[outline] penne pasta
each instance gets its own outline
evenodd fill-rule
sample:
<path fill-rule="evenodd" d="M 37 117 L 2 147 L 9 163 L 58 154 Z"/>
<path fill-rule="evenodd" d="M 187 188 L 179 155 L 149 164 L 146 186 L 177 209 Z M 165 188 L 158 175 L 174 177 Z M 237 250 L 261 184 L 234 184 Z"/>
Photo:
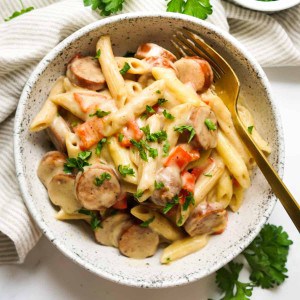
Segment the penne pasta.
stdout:
<path fill-rule="evenodd" d="M 241 206 L 243 202 L 244 190 L 244 188 L 239 185 L 234 185 L 233 188 L 233 195 L 229 205 L 231 209 L 233 212 L 237 212 Z"/>
<path fill-rule="evenodd" d="M 227 169 L 225 167 L 225 169 L 219 180 L 217 184 L 216 193 L 216 200 L 219 208 L 225 209 L 229 204 L 231 200 L 233 193 L 233 188 L 232 181 L 230 177 L 230 175 Z"/>
<path fill-rule="evenodd" d="M 120 70 L 123 68 L 126 63 L 129 65 L 129 68 L 127 72 L 129 74 L 138 74 L 140 75 L 145 74 L 150 72 L 150 67 L 148 63 L 142 60 L 130 57 L 115 57 L 115 59 Z"/>

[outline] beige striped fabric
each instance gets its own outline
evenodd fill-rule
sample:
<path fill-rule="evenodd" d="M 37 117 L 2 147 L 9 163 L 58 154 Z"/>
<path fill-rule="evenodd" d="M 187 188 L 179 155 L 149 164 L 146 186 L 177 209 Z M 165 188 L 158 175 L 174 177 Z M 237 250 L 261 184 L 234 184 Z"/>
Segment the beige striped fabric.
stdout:
<path fill-rule="evenodd" d="M 99 19 L 99 15 L 88 8 L 83 7 L 82 0 L 23 0 L 24 7 L 33 6 L 35 10 L 6 23 L 2 20 L 21 8 L 19 0 L 1 0 L 0 5 L 0 158 L 0 263 L 19 263 L 23 262 L 27 254 L 39 239 L 40 233 L 27 211 L 20 194 L 16 178 L 13 157 L 13 115 L 25 82 L 37 63 L 58 43 L 73 32 L 86 25 Z M 214 14 L 209 17 L 208 21 L 231 33 L 246 46 L 263 66 L 281 66 L 300 65 L 300 5 L 284 12 L 268 15 L 243 9 L 227 2 L 215 0 L 211 0 L 214 7 Z M 123 12 L 145 11 L 150 12 L 163 12 L 166 8 L 166 0 L 127 0 Z"/>

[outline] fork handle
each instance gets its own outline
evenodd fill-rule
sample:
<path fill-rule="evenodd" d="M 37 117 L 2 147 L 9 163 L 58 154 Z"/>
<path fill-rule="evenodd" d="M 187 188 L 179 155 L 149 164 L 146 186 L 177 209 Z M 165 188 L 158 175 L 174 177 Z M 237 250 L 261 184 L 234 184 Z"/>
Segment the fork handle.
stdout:
<path fill-rule="evenodd" d="M 261 171 L 264 175 L 272 189 L 274 193 L 281 202 L 283 206 L 300 233 L 300 206 L 290 192 L 281 179 L 278 174 L 273 168 L 266 158 L 262 151 L 256 146 L 252 139 L 249 135 L 244 127 L 242 126 L 240 121 L 234 120 L 235 126 L 243 141 L 252 155 Z"/>

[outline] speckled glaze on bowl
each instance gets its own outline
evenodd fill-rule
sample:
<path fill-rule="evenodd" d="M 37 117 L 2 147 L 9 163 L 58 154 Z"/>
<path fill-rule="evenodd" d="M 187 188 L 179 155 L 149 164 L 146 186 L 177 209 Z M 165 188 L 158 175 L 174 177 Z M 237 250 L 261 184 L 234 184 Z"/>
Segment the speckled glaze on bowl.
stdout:
<path fill-rule="evenodd" d="M 273 148 L 270 160 L 282 176 L 284 158 L 283 139 L 279 114 L 271 97 L 269 84 L 263 71 L 249 53 L 230 35 L 205 22 L 192 17 L 169 13 L 157 14 L 145 14 L 139 13 L 114 16 L 91 24 L 76 32 L 59 44 L 42 60 L 29 79 L 22 94 L 16 115 L 14 139 L 15 145 L 15 160 L 18 178 L 24 199 L 31 214 L 43 232 L 54 245 L 68 257 L 93 273 L 116 282 L 132 286 L 158 288 L 182 285 L 199 279 L 215 271 L 238 255 L 256 236 L 272 211 L 276 200 L 264 178 L 258 170 L 254 170 L 252 186 L 246 193 L 245 201 L 238 214 L 229 213 L 228 227 L 224 234 L 212 237 L 204 249 L 168 265 L 159 265 L 160 250 L 154 257 L 142 260 L 129 259 L 119 254 L 117 249 L 101 246 L 95 243 L 90 227 L 83 223 L 57 221 L 54 217 L 56 211 L 48 199 L 47 193 L 36 174 L 38 162 L 44 153 L 49 150 L 50 144 L 44 132 L 30 134 L 28 128 L 33 118 L 42 106 L 53 83 L 59 75 L 64 74 L 66 63 L 78 52 L 85 54 L 94 53 L 97 40 L 103 34 L 111 34 L 115 54 L 122 55 L 127 51 L 134 51 L 140 43 L 149 41 L 157 43 L 172 50 L 170 40 L 173 32 L 178 28 L 185 26 L 198 31 L 208 42 L 226 58 L 238 75 L 242 84 L 241 93 L 257 121 L 256 126 Z"/>

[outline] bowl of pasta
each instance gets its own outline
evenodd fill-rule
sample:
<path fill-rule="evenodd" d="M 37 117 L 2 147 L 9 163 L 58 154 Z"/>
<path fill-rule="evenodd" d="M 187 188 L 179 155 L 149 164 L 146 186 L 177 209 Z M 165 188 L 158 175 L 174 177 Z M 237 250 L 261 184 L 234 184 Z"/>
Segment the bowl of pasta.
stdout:
<path fill-rule="evenodd" d="M 199 56 L 179 57 L 170 41 L 175 30 L 186 27 L 196 31 L 230 63 L 241 82 L 239 109 L 240 117 L 258 145 L 281 174 L 283 170 L 283 145 L 280 118 L 271 96 L 268 81 L 261 68 L 246 50 L 230 35 L 201 20 L 177 14 L 138 14 L 121 15 L 105 19 L 84 27 L 63 41 L 42 60 L 30 77 L 21 96 L 15 119 L 15 157 L 18 179 L 25 202 L 34 219 L 45 235 L 62 253 L 93 273 L 119 283 L 133 286 L 159 288 L 179 285 L 194 281 L 210 274 L 239 254 L 256 236 L 270 214 L 276 201 L 267 183 L 235 130 L 228 110 L 214 88 L 213 72 L 209 63 Z"/>

